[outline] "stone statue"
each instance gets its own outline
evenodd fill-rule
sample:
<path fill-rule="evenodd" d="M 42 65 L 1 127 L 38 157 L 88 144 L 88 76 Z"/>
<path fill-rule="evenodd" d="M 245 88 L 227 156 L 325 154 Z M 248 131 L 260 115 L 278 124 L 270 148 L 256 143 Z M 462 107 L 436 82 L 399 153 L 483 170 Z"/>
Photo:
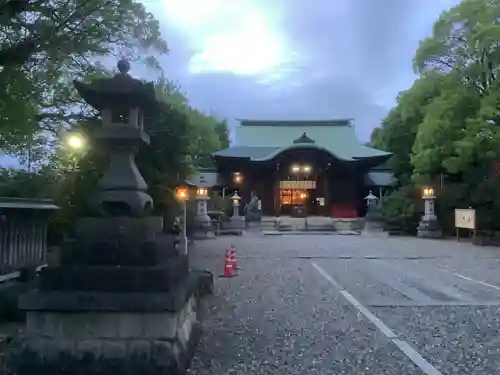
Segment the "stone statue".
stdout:
<path fill-rule="evenodd" d="M 245 210 L 245 215 L 246 221 L 251 222 L 260 221 L 262 217 L 261 207 L 261 203 L 259 199 L 256 195 L 253 195 L 249 203 L 246 205 Z"/>

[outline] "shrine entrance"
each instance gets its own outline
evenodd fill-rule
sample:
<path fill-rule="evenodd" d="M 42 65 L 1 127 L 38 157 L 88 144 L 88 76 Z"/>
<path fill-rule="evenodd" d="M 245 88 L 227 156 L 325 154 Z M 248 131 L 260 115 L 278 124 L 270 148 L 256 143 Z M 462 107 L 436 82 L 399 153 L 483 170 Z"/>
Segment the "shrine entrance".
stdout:
<path fill-rule="evenodd" d="M 279 191 L 279 211 L 280 215 L 291 215 L 295 206 L 304 206 L 308 215 L 326 215 L 327 211 L 325 206 L 324 189 L 325 185 L 321 183 L 321 177 L 318 172 L 313 170 L 312 166 L 307 165 L 292 165 L 290 169 L 294 172 L 280 177 L 278 193 Z"/>

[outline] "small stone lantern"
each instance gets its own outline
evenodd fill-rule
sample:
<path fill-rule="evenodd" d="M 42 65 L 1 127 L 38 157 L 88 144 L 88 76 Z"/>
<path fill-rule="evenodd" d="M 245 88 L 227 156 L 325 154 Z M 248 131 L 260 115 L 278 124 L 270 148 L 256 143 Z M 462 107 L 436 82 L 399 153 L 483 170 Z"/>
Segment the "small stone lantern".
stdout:
<path fill-rule="evenodd" d="M 236 191 L 231 198 L 233 207 L 233 215 L 230 220 L 230 225 L 231 229 L 238 229 L 238 230 L 247 228 L 246 227 L 246 222 L 245 217 L 240 215 L 241 198 Z"/>
<path fill-rule="evenodd" d="M 436 238 L 442 237 L 442 232 L 436 215 L 435 214 L 435 189 L 431 187 L 425 187 L 422 192 L 422 198 L 424 201 L 424 213 L 417 229 L 419 237 Z"/>
<path fill-rule="evenodd" d="M 233 217 L 239 217 L 240 215 L 239 210 L 241 199 L 241 197 L 235 192 L 231 198 L 232 199 L 233 211 Z"/>
<path fill-rule="evenodd" d="M 378 198 L 370 191 L 368 195 L 364 198 L 366 202 L 367 206 L 367 211 L 365 219 L 365 224 L 366 222 L 365 229 L 368 231 L 374 231 L 381 232 L 383 227 L 382 222 L 383 222 L 382 217 L 378 203 Z"/>
<path fill-rule="evenodd" d="M 377 205 L 377 202 L 378 198 L 374 195 L 373 194 L 371 190 L 370 190 L 368 195 L 364 198 L 367 203 L 366 202 L 367 206 L 369 212 L 371 210 L 369 209 Z"/>

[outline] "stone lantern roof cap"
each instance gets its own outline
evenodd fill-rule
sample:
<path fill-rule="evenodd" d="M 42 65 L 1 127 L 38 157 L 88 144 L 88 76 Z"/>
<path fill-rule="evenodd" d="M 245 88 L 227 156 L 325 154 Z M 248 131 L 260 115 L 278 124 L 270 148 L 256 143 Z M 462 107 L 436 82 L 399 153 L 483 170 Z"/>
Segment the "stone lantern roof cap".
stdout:
<path fill-rule="evenodd" d="M 369 194 L 363 199 L 370 201 L 379 199 L 375 196 L 375 194 L 374 196 L 372 192 L 370 189 Z"/>
<path fill-rule="evenodd" d="M 153 82 L 145 82 L 134 78 L 129 74 L 130 66 L 129 60 L 122 60 L 118 61 L 117 67 L 119 72 L 110 78 L 97 79 L 88 83 L 81 82 L 77 80 L 74 81 L 74 85 L 81 96 L 87 103 L 97 110 L 110 109 L 119 106 L 121 107 L 126 106 L 132 108 L 141 108 L 147 112 L 155 111 L 158 107 L 158 102 L 156 98 L 154 86 Z"/>

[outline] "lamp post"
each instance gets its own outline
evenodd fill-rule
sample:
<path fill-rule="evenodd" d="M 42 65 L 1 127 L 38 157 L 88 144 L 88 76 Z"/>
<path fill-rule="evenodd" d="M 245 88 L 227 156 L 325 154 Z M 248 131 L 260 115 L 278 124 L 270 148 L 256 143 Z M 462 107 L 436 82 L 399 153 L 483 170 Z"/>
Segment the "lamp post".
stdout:
<path fill-rule="evenodd" d="M 187 255 L 188 251 L 187 230 L 187 201 L 189 198 L 189 191 L 187 187 L 178 187 L 176 190 L 176 196 L 178 200 L 182 202 L 183 210 L 183 233 L 184 247 L 183 251 L 184 255 Z"/>
<path fill-rule="evenodd" d="M 422 191 L 422 198 L 424 201 L 424 213 L 417 229 L 419 237 L 436 238 L 442 237 L 442 232 L 436 215 L 435 214 L 435 201 L 436 197 L 435 193 L 435 189 L 431 187 L 425 187 Z"/>

